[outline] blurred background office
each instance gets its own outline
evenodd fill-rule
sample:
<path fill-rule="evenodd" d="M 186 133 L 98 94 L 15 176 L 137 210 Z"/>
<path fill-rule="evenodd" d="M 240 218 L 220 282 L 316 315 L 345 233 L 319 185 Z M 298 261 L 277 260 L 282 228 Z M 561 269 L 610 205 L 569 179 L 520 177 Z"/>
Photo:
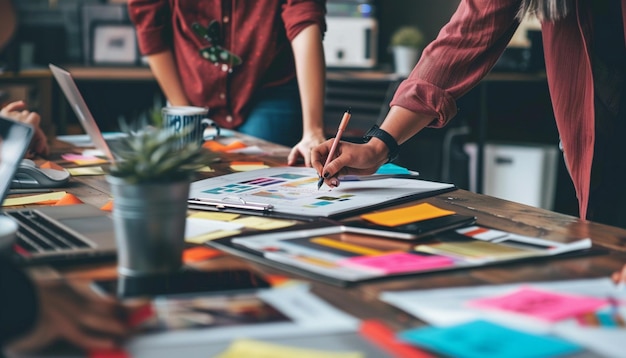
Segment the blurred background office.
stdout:
<path fill-rule="evenodd" d="M 537 24 L 525 21 L 490 76 L 458 102 L 459 114 L 444 130 L 425 130 L 403 146 L 397 163 L 420 172 L 425 179 L 453 182 L 459 187 L 570 214 L 576 215 L 576 204 L 571 183 L 556 149 L 558 139 L 543 69 L 540 35 Z M 0 53 L 0 103 L 23 98 L 44 117 L 44 126 L 50 135 L 82 132 L 76 120 L 47 71 L 47 63 L 54 63 L 69 69 L 74 75 L 86 101 L 104 131 L 115 131 L 119 119 L 133 119 L 163 105 L 164 99 L 148 68 L 139 54 L 124 0 L 12 0 L 16 13 L 16 32 L 9 46 Z M 423 35 L 424 45 L 433 40 L 459 4 L 460 0 L 327 0 L 328 29 L 324 41 L 328 72 L 325 123 L 329 137 L 335 131 L 342 112 L 352 106 L 353 115 L 347 138 L 356 140 L 373 124 L 384 119 L 392 93 L 404 76 L 395 73 L 393 55 L 390 50 L 391 38 L 399 28 L 409 25 L 416 26 Z"/>

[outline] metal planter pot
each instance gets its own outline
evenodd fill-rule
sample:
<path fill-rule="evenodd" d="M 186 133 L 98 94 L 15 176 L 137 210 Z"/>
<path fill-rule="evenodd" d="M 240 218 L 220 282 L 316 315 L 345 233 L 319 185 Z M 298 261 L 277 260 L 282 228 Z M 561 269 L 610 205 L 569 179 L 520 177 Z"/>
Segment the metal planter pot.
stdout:
<path fill-rule="evenodd" d="M 107 176 L 114 200 L 113 217 L 118 254 L 118 273 L 127 276 L 139 276 L 169 273 L 179 270 L 182 265 L 182 255 L 184 247 L 184 238 L 190 181 L 186 180 L 170 183 L 153 183 L 129 184 L 119 177 Z"/>

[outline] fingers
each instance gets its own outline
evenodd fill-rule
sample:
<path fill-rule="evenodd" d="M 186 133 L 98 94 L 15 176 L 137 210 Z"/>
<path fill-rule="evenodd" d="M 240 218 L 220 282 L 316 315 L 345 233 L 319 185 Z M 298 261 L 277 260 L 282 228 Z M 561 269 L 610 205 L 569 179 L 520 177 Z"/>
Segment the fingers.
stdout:
<path fill-rule="evenodd" d="M 626 265 L 624 265 L 621 270 L 613 273 L 612 276 L 612 280 L 617 284 L 622 284 L 622 285 L 626 284 Z"/>
<path fill-rule="evenodd" d="M 90 329 L 94 323 L 98 322 L 101 324 L 105 321 L 96 319 L 93 320 L 82 318 L 82 322 L 76 322 L 72 316 L 60 311 L 53 311 L 49 321 L 54 322 L 54 326 L 58 334 L 59 338 L 62 338 L 74 345 L 87 350 L 102 349 L 111 349 L 118 346 L 117 342 L 123 335 L 104 334 L 102 330 L 97 331 Z M 105 322 L 105 324 L 108 328 L 111 325 Z M 80 323 L 85 323 L 90 326 L 86 326 Z"/>
<path fill-rule="evenodd" d="M 293 147 L 295 148 L 292 148 L 287 158 L 287 164 L 290 166 L 296 165 L 299 154 L 297 147 Z"/>
<path fill-rule="evenodd" d="M 310 154 L 311 164 L 318 174 L 322 175 L 322 170 L 327 157 L 329 152 L 332 145 L 332 140 L 329 140 L 322 143 L 311 150 Z"/>
<path fill-rule="evenodd" d="M 15 101 L 8 104 L 0 110 L 0 114 L 6 116 L 11 112 L 15 112 L 24 110 L 26 107 L 26 105 L 24 101 Z"/>

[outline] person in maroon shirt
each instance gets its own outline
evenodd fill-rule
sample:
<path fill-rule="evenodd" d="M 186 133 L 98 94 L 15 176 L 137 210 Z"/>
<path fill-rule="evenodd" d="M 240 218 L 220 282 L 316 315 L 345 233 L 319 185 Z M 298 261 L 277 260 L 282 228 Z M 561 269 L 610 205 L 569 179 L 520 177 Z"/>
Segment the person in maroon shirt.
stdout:
<path fill-rule="evenodd" d="M 244 133 L 293 147 L 287 163 L 293 166 L 300 157 L 310 167 L 310 150 L 325 140 L 323 129 L 323 112 L 325 80 L 325 67 L 322 43 L 322 37 L 325 30 L 325 0 L 238 0 L 185 1 L 165 0 L 128 0 L 129 15 L 135 25 L 141 53 L 147 56 L 150 66 L 170 105 L 190 105 L 210 108 L 209 116 L 222 128 L 232 128 Z M 206 36 L 199 36 L 195 26 L 204 29 Z"/>
<path fill-rule="evenodd" d="M 555 118 L 559 132 L 565 160 L 577 194 L 580 218 L 626 228 L 626 161 L 622 158 L 626 150 L 626 75 L 626 55 L 624 19 L 626 15 L 626 0 L 462 0 L 457 10 L 432 43 L 428 45 L 418 63 L 407 79 L 397 89 L 388 114 L 376 136 L 364 144 L 341 143 L 337 157 L 323 167 L 332 142 L 326 142 L 314 149 L 312 155 L 313 165 L 329 186 L 338 186 L 337 174 L 370 174 L 388 159 L 389 152 L 396 152 L 396 144 L 404 142 L 425 127 L 442 127 L 457 113 L 456 100 L 470 90 L 489 72 L 504 50 L 525 14 L 536 15 L 541 20 L 547 77 Z"/>

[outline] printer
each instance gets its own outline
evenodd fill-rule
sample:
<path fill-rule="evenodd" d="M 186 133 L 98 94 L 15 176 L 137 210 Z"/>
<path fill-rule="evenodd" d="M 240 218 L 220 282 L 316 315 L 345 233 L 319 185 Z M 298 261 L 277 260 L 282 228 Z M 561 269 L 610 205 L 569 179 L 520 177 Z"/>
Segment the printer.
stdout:
<path fill-rule="evenodd" d="M 327 31 L 323 42 L 326 65 L 330 68 L 372 68 L 377 65 L 378 37 L 378 22 L 375 16 L 374 0 L 327 0 Z"/>

